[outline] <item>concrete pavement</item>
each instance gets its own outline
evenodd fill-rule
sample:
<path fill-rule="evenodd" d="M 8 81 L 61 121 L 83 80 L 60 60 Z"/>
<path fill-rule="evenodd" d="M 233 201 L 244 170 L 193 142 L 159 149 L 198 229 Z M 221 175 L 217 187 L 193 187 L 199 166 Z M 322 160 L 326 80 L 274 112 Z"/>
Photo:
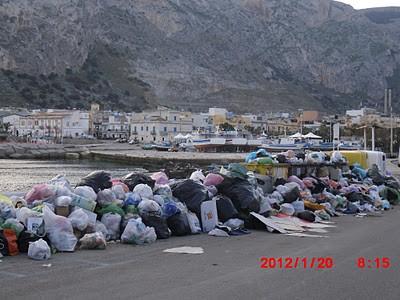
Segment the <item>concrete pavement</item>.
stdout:
<path fill-rule="evenodd" d="M 147 299 L 239 299 L 243 298 L 260 299 L 398 299 L 400 292 L 398 280 L 400 273 L 400 260 L 399 256 L 400 242 L 399 226 L 400 210 L 396 209 L 385 213 L 383 217 L 369 217 L 361 219 L 350 216 L 336 218 L 337 228 L 329 228 L 329 238 L 304 238 L 292 237 L 260 231 L 255 231 L 247 236 L 224 238 L 209 237 L 205 235 L 171 238 L 147 246 L 111 245 L 104 251 L 78 251 L 74 253 L 55 254 L 49 261 L 41 262 L 29 260 L 25 255 L 3 258 L 0 264 L 0 299 Z M 311 259 L 313 257 L 332 257 L 334 261 L 334 269 L 260 269 L 260 260 L 261 256 L 274 257 L 298 257 Z M 389 257 L 393 266 L 387 270 L 371 268 L 359 269 L 356 265 L 356 259 L 361 256 L 371 259 L 378 257 Z M 200 255 L 168 254 L 161 251 L 165 249 L 180 246 L 199 246 L 204 248 L 205 253 Z M 51 262 L 52 267 L 43 267 L 43 265 Z"/>

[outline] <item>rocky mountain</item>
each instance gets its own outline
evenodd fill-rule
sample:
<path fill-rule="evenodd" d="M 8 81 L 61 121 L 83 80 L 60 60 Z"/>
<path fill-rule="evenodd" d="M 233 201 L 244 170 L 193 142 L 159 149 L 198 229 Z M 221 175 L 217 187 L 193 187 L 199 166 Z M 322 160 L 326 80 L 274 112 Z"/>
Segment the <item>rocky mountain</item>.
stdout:
<path fill-rule="evenodd" d="M 114 0 L 0 0 L 0 101 L 0 105 L 71 107 L 88 107 L 91 101 L 101 102 L 109 109 L 139 110 L 160 104 L 197 111 L 212 106 L 223 106 L 235 111 L 265 111 L 303 108 L 337 111 L 356 106 L 361 102 L 376 105 L 383 97 L 385 87 L 400 87 L 400 8 L 371 9 L 358 11 L 343 3 L 326 0 Z"/>

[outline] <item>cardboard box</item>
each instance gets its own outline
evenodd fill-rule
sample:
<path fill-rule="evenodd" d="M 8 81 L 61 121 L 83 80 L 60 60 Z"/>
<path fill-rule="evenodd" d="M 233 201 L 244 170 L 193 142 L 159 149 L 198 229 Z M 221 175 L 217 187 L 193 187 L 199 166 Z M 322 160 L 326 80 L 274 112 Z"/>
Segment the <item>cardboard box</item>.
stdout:
<path fill-rule="evenodd" d="M 70 213 L 70 211 L 69 206 L 56 206 L 55 208 L 55 212 L 56 214 L 61 216 L 68 217 Z"/>

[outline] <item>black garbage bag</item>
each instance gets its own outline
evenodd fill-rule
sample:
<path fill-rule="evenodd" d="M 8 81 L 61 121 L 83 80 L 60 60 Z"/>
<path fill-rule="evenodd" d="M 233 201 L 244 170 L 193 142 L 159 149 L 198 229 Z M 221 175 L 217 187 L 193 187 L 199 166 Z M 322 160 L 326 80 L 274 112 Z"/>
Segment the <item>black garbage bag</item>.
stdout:
<path fill-rule="evenodd" d="M 278 154 L 276 158 L 279 163 L 287 163 L 287 159 L 285 155 L 281 154 Z"/>
<path fill-rule="evenodd" d="M 306 210 L 301 212 L 296 213 L 296 216 L 301 219 L 306 221 L 313 222 L 315 221 L 316 217 L 314 213 L 310 211 Z"/>
<path fill-rule="evenodd" d="M 141 216 L 142 218 L 143 223 L 147 226 L 152 227 L 154 228 L 157 236 L 157 239 L 166 239 L 170 237 L 171 233 L 171 232 L 168 227 L 167 222 L 165 219 L 160 216 L 156 215 L 151 215 L 145 214 Z"/>
<path fill-rule="evenodd" d="M 244 222 L 244 226 L 246 229 L 263 230 L 267 230 L 267 229 L 266 225 L 257 218 L 250 214 L 245 218 L 243 218 Z M 266 212 L 262 214 L 259 214 L 267 218 L 270 217 L 270 212 Z"/>
<path fill-rule="evenodd" d="M 219 193 L 231 199 L 235 207 L 239 212 L 244 210 L 252 212 L 258 212 L 260 209 L 260 205 L 255 195 L 255 190 L 253 186 L 246 180 L 238 178 L 225 177 L 224 181 L 219 185 L 217 187 Z"/>
<path fill-rule="evenodd" d="M 400 190 L 400 185 L 399 181 L 395 179 L 396 178 L 389 176 L 391 177 L 387 177 L 385 181 L 385 185 L 388 187 L 398 190 Z"/>
<path fill-rule="evenodd" d="M 380 186 L 378 185 L 383 185 L 385 182 L 385 176 L 380 173 L 379 169 L 375 163 L 367 172 L 367 176 L 371 178 L 374 184 Z"/>
<path fill-rule="evenodd" d="M 277 178 L 275 181 L 274 186 L 276 187 L 280 185 L 285 185 L 288 181 L 283 178 Z"/>
<path fill-rule="evenodd" d="M 180 213 L 174 215 L 168 218 L 167 221 L 168 226 L 171 231 L 173 236 L 180 236 L 189 235 L 191 234 L 191 230 L 190 225 L 188 221 L 188 219 L 185 213 L 180 212 Z"/>
<path fill-rule="evenodd" d="M 146 175 L 141 173 L 137 173 L 133 172 L 134 173 L 130 173 L 122 178 L 122 182 L 128 186 L 131 192 L 135 187 L 136 185 L 141 184 L 145 184 L 151 187 L 152 188 L 154 188 L 155 182 L 153 179 Z"/>
<path fill-rule="evenodd" d="M 238 216 L 238 212 L 232 202 L 228 197 L 220 195 L 217 196 L 212 199 L 215 199 L 216 201 L 218 215 L 218 219 L 223 222 L 225 222 L 230 219 L 232 218 L 236 218 Z"/>
<path fill-rule="evenodd" d="M 102 190 L 108 189 L 112 187 L 111 176 L 111 174 L 107 172 L 103 171 L 94 171 L 81 179 L 77 186 L 88 186 L 92 187 L 95 192 L 97 193 Z"/>
<path fill-rule="evenodd" d="M 283 195 L 284 201 L 284 203 L 291 203 L 297 200 L 300 196 L 300 191 L 296 186 L 289 191 Z"/>
<path fill-rule="evenodd" d="M 209 196 L 207 188 L 201 184 L 192 180 L 188 179 L 183 181 L 177 182 L 171 185 L 171 189 L 174 197 L 176 197 L 180 201 L 186 204 L 187 208 L 191 211 L 197 214 L 200 220 L 201 210 L 201 203 L 205 201 L 209 200 Z"/>
<path fill-rule="evenodd" d="M 51 243 L 47 236 L 48 235 L 42 236 L 40 236 L 32 232 L 25 230 L 20 233 L 20 234 L 17 241 L 18 247 L 20 253 L 27 253 L 28 251 L 29 245 L 31 242 L 35 242 L 42 238 L 42 239 L 46 241 L 49 246 L 51 246 Z"/>
<path fill-rule="evenodd" d="M 355 191 L 351 192 L 347 194 L 346 195 L 347 200 L 351 202 L 360 202 L 360 204 L 363 202 L 364 198 L 362 194 L 358 192 L 353 192 Z"/>

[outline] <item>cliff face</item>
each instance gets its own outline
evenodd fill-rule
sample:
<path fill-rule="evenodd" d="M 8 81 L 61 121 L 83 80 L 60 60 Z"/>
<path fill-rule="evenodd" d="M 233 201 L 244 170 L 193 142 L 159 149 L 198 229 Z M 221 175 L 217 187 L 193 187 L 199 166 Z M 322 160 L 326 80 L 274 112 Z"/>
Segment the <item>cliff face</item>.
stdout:
<path fill-rule="evenodd" d="M 93 99 L 111 107 L 123 109 L 140 109 L 160 104 L 195 110 L 205 109 L 209 106 L 225 106 L 236 111 L 251 111 L 308 108 L 337 110 L 368 101 L 373 104 L 382 98 L 384 88 L 400 81 L 400 9 L 393 8 L 356 11 L 344 4 L 328 0 L 137 0 L 0 0 L 0 79 L 0 104 L 22 104 L 84 107 Z"/>

